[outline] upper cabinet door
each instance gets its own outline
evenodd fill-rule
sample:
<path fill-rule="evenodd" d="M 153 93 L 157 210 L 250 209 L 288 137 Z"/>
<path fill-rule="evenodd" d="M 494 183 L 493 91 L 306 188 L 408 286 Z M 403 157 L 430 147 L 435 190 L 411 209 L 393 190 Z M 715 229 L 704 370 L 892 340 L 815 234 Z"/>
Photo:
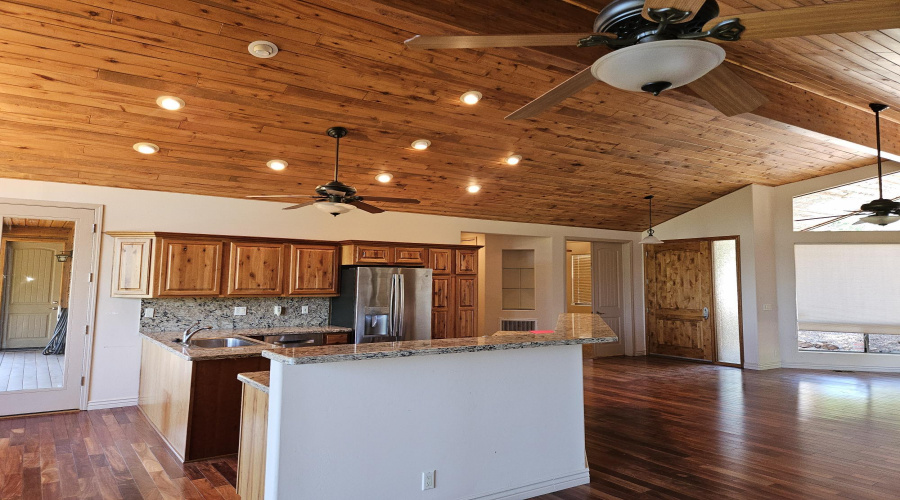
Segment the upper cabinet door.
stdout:
<path fill-rule="evenodd" d="M 425 266 L 425 248 L 419 247 L 394 247 L 394 264 L 403 265 L 416 265 Z"/>
<path fill-rule="evenodd" d="M 154 238 L 150 236 L 142 236 L 138 237 L 114 237 L 114 251 L 112 275 L 111 296 L 116 297 L 145 298 L 151 296 L 151 275 L 152 252 Z"/>
<path fill-rule="evenodd" d="M 230 247 L 228 282 L 227 294 L 241 296 L 277 296 L 283 293 L 285 245 L 278 243 L 231 242 Z"/>
<path fill-rule="evenodd" d="M 334 296 L 339 294 L 339 272 L 340 260 L 337 246 L 313 245 L 290 245 L 291 260 L 288 293 L 292 295 L 323 296 Z"/>
<path fill-rule="evenodd" d="M 429 258 L 428 265 L 433 271 L 433 275 L 447 275 L 452 273 L 452 250 L 448 249 L 431 248 L 429 251 Z"/>
<path fill-rule="evenodd" d="M 221 290 L 222 258 L 223 242 L 219 240 L 160 239 L 160 252 L 158 282 L 159 296 L 214 296 L 219 295 Z"/>
<path fill-rule="evenodd" d="M 387 246 L 361 245 L 355 245 L 354 260 L 355 264 L 383 264 L 388 265 L 394 263 L 394 248 Z"/>
<path fill-rule="evenodd" d="M 468 274 L 472 275 L 477 274 L 477 249 L 455 249 L 456 257 L 456 274 Z"/>

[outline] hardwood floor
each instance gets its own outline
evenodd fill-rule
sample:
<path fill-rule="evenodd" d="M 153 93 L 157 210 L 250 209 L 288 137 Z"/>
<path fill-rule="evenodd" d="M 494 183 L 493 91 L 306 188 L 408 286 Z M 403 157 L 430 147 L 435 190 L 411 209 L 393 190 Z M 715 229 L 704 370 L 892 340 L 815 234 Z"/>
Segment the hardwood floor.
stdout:
<path fill-rule="evenodd" d="M 36 350 L 14 350 L 0 351 L 0 392 L 9 391 L 63 387 L 62 386 L 65 355 L 43 355 L 40 349 Z"/>
<path fill-rule="evenodd" d="M 544 500 L 621 499 L 897 499 L 900 486 L 900 375 L 792 370 L 753 371 L 653 358 L 607 358 L 585 363 L 585 415 L 592 484 L 540 497 Z M 1 499 L 110 498 L 126 499 L 235 498 L 235 457 L 179 465 L 135 407 L 0 420 L 0 495 Z"/>

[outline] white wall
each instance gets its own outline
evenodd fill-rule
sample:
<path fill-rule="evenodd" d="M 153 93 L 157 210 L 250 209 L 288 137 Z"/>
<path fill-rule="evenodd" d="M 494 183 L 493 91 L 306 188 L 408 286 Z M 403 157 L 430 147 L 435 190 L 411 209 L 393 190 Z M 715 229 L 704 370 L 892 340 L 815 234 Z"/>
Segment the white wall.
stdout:
<path fill-rule="evenodd" d="M 771 188 L 753 185 L 741 189 L 691 211 L 656 226 L 656 235 L 664 241 L 679 239 L 730 236 L 738 236 L 740 249 L 741 291 L 745 367 L 755 369 L 778 367 L 777 346 L 777 331 L 774 325 L 774 311 L 762 311 L 762 303 L 776 304 L 772 253 L 769 214 L 760 204 L 765 203 L 772 197 Z"/>
<path fill-rule="evenodd" d="M 558 299 L 559 312 L 565 309 L 565 238 L 636 240 L 638 233 L 399 213 L 367 214 L 356 211 L 335 218 L 310 207 L 292 211 L 279 210 L 283 205 L 268 202 L 35 181 L 2 179 L 0 183 L 0 197 L 65 202 L 101 204 L 105 206 L 103 231 L 160 231 L 333 240 L 358 239 L 453 244 L 459 243 L 461 232 L 490 233 L 545 237 L 552 241 L 551 261 L 559 273 L 554 277 L 551 294 Z M 140 300 L 109 298 L 111 259 L 111 237 L 104 236 L 102 245 L 96 322 L 94 332 L 93 362 L 89 399 L 93 407 L 105 405 L 135 404 L 138 388 L 140 344 L 138 334 Z"/>
<path fill-rule="evenodd" d="M 792 199 L 797 196 L 873 177 L 877 174 L 874 165 L 800 182 L 775 188 L 773 204 L 775 236 L 774 251 L 776 260 L 777 288 L 780 299 L 777 314 L 777 322 L 780 334 L 781 365 L 785 367 L 889 371 L 900 371 L 900 355 L 892 354 L 838 353 L 798 351 L 795 269 L 794 262 L 794 245 L 808 243 L 885 243 L 900 244 L 900 231 L 840 232 L 794 232 L 792 225 Z M 900 163 L 886 162 L 885 172 L 892 172 L 900 169 Z M 885 193 L 885 197 L 896 197 L 899 193 Z"/>
<path fill-rule="evenodd" d="M 483 260 L 485 292 L 480 303 L 484 310 L 484 327 L 487 332 L 499 330 L 500 319 L 536 319 L 538 330 L 554 329 L 559 313 L 566 311 L 560 309 L 554 289 L 555 282 L 565 271 L 565 262 L 560 269 L 553 260 L 552 238 L 485 234 L 485 256 Z M 502 310 L 502 258 L 503 250 L 534 250 L 535 290 L 535 310 Z"/>
<path fill-rule="evenodd" d="M 267 444 L 266 499 L 382 499 L 399 500 L 522 499 L 589 482 L 586 466 L 581 346 L 577 345 L 545 347 L 302 365 L 272 363 Z M 421 473 L 436 469 L 436 489 L 421 491 Z"/>

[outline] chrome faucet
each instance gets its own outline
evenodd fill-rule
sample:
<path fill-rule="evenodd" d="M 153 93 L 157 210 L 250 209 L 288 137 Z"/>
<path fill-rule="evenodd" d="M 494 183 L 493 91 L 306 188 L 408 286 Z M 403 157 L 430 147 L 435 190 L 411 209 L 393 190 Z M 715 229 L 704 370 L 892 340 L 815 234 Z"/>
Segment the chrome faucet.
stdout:
<path fill-rule="evenodd" d="M 201 322 L 199 319 L 196 323 L 188 327 L 183 333 L 182 340 L 181 339 L 182 344 L 187 344 L 192 336 L 201 331 L 211 329 L 213 328 L 210 326 L 201 327 L 199 326 Z"/>

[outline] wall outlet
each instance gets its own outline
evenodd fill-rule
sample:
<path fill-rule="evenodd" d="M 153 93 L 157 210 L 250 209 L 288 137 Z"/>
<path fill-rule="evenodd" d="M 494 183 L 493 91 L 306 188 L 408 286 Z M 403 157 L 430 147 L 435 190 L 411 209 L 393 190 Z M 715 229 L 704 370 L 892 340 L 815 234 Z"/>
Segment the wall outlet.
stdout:
<path fill-rule="evenodd" d="M 273 307 L 273 311 L 274 315 L 278 316 L 282 315 L 282 306 L 278 305 L 277 305 Z"/>
<path fill-rule="evenodd" d="M 770 311 L 773 309 L 772 304 L 763 304 L 763 310 L 766 311 Z"/>
<path fill-rule="evenodd" d="M 151 307 L 149 307 L 144 309 L 144 317 L 147 318 L 153 318 L 155 310 Z"/>
<path fill-rule="evenodd" d="M 432 470 L 430 471 L 426 471 L 422 473 L 422 491 L 436 488 L 435 487 L 435 477 L 436 471 Z"/>
<path fill-rule="evenodd" d="M 234 315 L 237 316 L 243 316 L 247 314 L 247 308 L 245 307 L 235 307 L 234 310 Z"/>
<path fill-rule="evenodd" d="M 309 306 L 304 305 L 302 306 L 301 307 L 301 314 L 308 314 L 309 312 Z"/>

